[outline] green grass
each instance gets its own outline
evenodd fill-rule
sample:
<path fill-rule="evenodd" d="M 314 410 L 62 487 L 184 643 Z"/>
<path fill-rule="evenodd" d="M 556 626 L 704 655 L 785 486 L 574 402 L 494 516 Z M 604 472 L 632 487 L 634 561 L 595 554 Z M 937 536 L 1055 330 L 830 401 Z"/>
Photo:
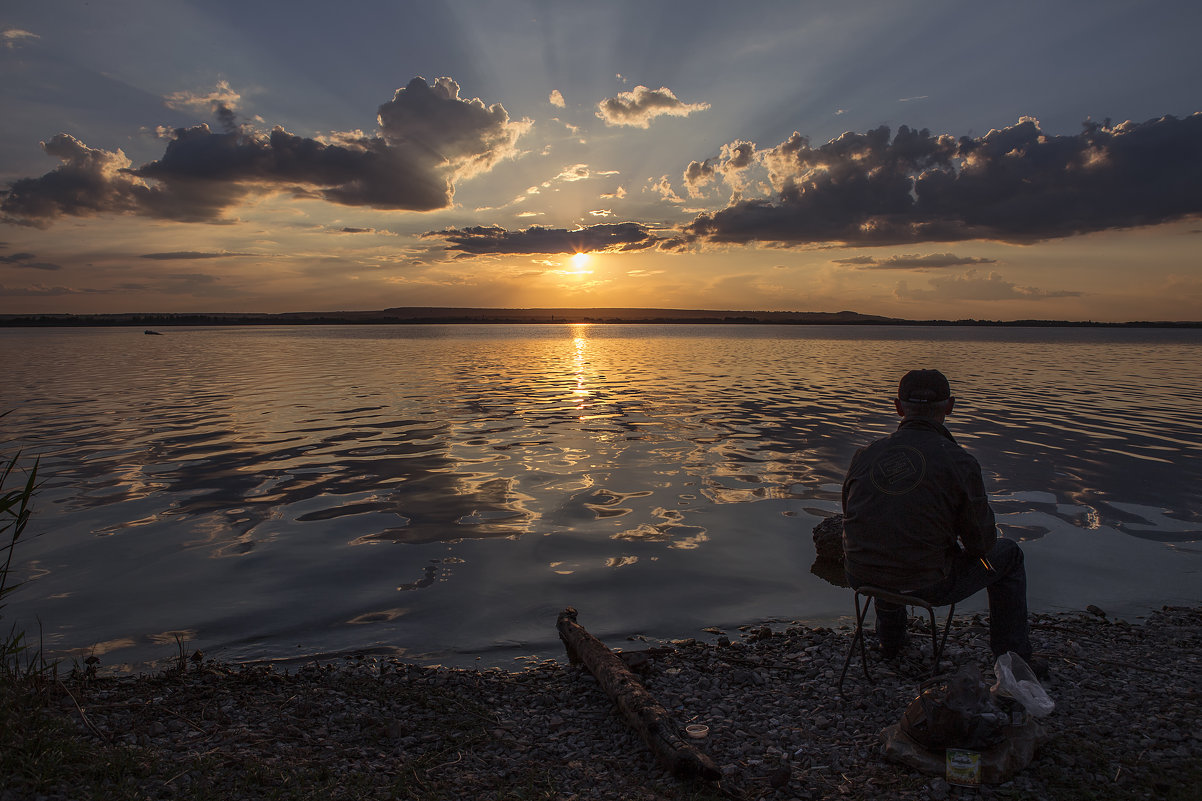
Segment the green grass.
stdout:
<path fill-rule="evenodd" d="M 19 453 L 5 463 L 0 473 L 0 542 L 5 542 L 0 547 L 0 623 L 3 626 L 3 613 L 7 597 L 20 586 L 20 582 L 13 582 L 11 575 L 11 568 L 17 543 L 23 535 L 32 513 L 31 505 L 38 486 L 37 480 L 38 464 L 34 464 L 24 480 L 13 487 L 12 480 L 18 477 Z M 22 665 L 21 655 L 28 656 L 24 633 L 11 626 L 0 640 L 0 670 L 7 672 L 29 668 L 40 660 L 27 661 Z"/>
<path fill-rule="evenodd" d="M 51 706 L 53 686 L 45 677 L 15 676 L 6 672 L 0 676 L 0 775 L 6 776 L 10 789 L 36 793 L 64 787 L 121 785 L 126 777 L 139 774 L 139 764 L 136 753 L 129 748 L 96 746 L 82 739 L 76 726 Z"/>

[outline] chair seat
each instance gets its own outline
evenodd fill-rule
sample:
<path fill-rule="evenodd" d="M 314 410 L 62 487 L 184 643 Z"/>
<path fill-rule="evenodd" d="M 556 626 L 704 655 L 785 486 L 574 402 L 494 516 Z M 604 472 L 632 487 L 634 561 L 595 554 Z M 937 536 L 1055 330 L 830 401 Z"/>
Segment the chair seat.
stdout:
<path fill-rule="evenodd" d="M 860 646 L 861 658 L 866 680 L 874 681 L 869 670 L 863 628 L 863 623 L 874 600 L 895 604 L 900 606 L 919 607 L 926 610 L 930 619 L 933 653 L 932 677 L 938 675 L 940 657 L 949 632 L 955 609 L 955 604 L 950 604 L 942 636 L 940 637 L 933 604 L 919 597 L 888 589 L 869 585 L 863 585 L 854 590 L 854 600 L 856 611 L 856 626 L 838 684 L 840 694 L 857 642 Z M 861 596 L 866 600 L 861 609 Z"/>

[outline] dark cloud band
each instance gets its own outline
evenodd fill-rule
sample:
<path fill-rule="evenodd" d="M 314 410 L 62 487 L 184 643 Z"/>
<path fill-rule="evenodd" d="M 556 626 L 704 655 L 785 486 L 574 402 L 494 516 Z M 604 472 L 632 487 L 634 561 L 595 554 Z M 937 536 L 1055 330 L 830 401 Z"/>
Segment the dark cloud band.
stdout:
<path fill-rule="evenodd" d="M 325 141 L 296 136 L 279 127 L 265 134 L 237 124 L 227 106 L 218 108 L 222 131 L 214 132 L 207 124 L 174 130 L 162 158 L 134 169 L 122 152 L 91 148 L 68 134 L 59 134 L 42 145 L 46 153 L 61 160 L 58 168 L 42 176 L 13 182 L 0 207 L 10 220 L 42 226 L 57 217 L 128 212 L 183 221 L 209 221 L 220 217 L 223 211 L 255 191 L 283 191 L 345 205 L 424 212 L 449 206 L 454 194 L 453 180 L 489 170 L 497 161 L 512 154 L 517 138 L 529 128 L 528 122 L 511 122 L 503 106 L 458 98 L 459 86 L 449 78 L 438 78 L 432 86 L 417 77 L 378 109 L 379 135 L 338 134 Z"/>
<path fill-rule="evenodd" d="M 232 256 L 249 255 L 245 254 L 225 252 L 177 251 L 170 252 L 161 252 L 141 254 L 139 258 L 153 260 L 195 260 L 223 258 Z"/>
<path fill-rule="evenodd" d="M 511 231 L 495 226 L 481 226 L 430 232 L 422 235 L 429 238 L 440 238 L 446 240 L 448 249 L 474 255 L 497 254 L 546 254 L 603 251 L 629 251 L 646 249 L 657 244 L 658 238 L 642 225 L 634 223 L 597 224 L 577 230 L 554 229 L 535 226 L 519 231 Z"/>
<path fill-rule="evenodd" d="M 0 264 L 7 265 L 18 268 L 25 269 L 32 269 L 46 271 L 56 271 L 62 269 L 60 265 L 48 262 L 34 261 L 37 255 L 27 252 L 19 252 L 9 255 L 0 255 Z"/>
<path fill-rule="evenodd" d="M 859 267 L 863 269 L 878 269 L 882 270 L 897 269 L 940 269 L 973 265 L 992 264 L 997 261 L 991 258 L 962 256 L 950 253 L 937 253 L 922 255 L 899 255 L 882 258 L 863 256 L 835 259 L 833 263 Z"/>
<path fill-rule="evenodd" d="M 717 212 L 700 215 L 685 228 L 685 240 L 734 243 L 765 242 L 792 244 L 827 242 L 876 245 L 978 239 L 1029 242 L 1109 229 L 1157 224 L 1202 213 L 1202 111 L 1182 119 L 1169 116 L 1141 123 L 1127 122 L 1117 125 L 1087 123 L 1079 135 L 1046 136 L 1035 119 L 1025 118 L 1015 125 L 977 138 L 936 135 L 902 126 L 892 138 L 887 126 L 862 134 L 848 133 L 815 149 L 798 133 L 761 156 L 778 191 L 775 199 L 742 199 Z"/>

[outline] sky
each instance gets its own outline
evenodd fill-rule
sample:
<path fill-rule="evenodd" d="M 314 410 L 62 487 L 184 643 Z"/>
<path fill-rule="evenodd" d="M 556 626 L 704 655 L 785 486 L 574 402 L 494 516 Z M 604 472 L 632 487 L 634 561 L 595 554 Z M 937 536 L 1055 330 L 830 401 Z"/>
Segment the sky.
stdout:
<path fill-rule="evenodd" d="M 178 0 L 38 1 L 0 4 L 0 313 L 253 312 L 368 310 L 407 306 L 544 308 L 627 307 L 833 312 L 845 310 L 913 319 L 1201 320 L 1202 312 L 1202 3 L 927 0 L 717 3 L 710 0 L 455 0 L 450 2 Z"/>

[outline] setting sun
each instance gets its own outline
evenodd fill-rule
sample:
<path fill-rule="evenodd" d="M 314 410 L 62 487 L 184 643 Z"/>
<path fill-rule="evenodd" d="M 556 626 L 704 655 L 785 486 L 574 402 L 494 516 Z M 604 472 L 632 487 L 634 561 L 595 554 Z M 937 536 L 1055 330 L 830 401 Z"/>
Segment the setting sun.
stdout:
<path fill-rule="evenodd" d="M 588 253 L 578 252 L 573 255 L 570 259 L 574 272 L 587 272 L 586 268 L 592 258 Z"/>

